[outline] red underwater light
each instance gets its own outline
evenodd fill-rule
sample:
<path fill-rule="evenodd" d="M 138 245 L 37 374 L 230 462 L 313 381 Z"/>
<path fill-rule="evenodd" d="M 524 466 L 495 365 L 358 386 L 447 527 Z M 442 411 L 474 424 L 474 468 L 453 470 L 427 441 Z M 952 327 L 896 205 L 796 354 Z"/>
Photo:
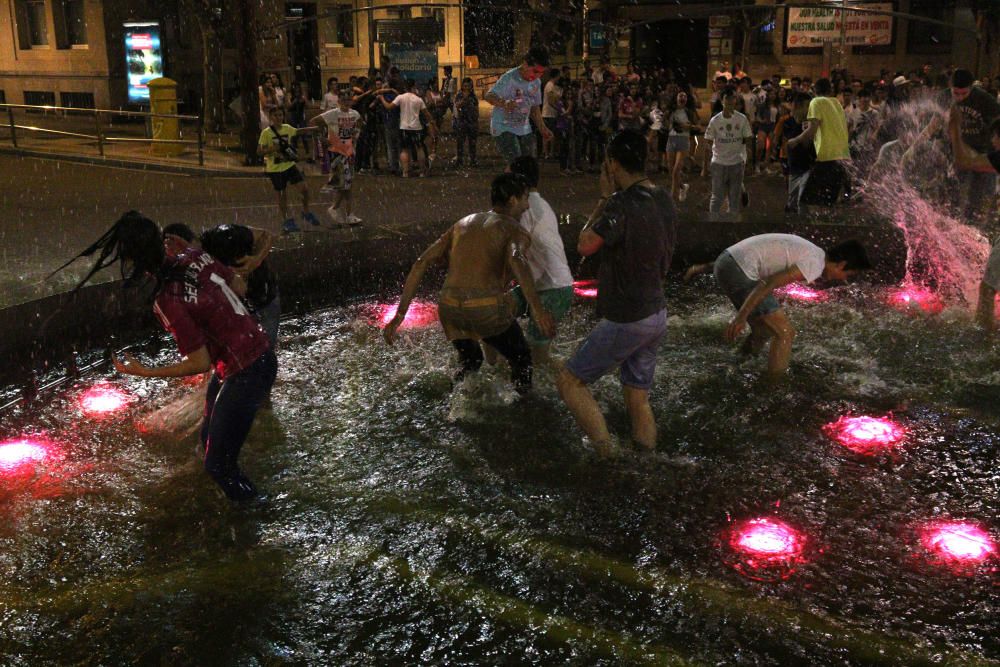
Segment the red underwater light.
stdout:
<path fill-rule="evenodd" d="M 414 329 L 425 328 L 438 321 L 437 305 L 428 301 L 414 300 L 410 305 L 400 329 Z M 379 304 L 374 307 L 375 321 L 379 327 L 385 327 L 391 322 L 398 312 L 398 304 Z"/>
<path fill-rule="evenodd" d="M 938 296 L 927 289 L 911 285 L 899 288 L 890 292 L 888 298 L 889 304 L 900 310 L 908 311 L 916 309 L 929 314 L 939 314 L 944 308 L 944 304 Z"/>
<path fill-rule="evenodd" d="M 102 383 L 93 386 L 86 390 L 79 398 L 79 405 L 84 414 L 91 417 L 101 417 L 124 409 L 134 399 L 130 395 L 115 386 L 106 383 Z"/>
<path fill-rule="evenodd" d="M 799 301 L 812 302 L 819 302 L 826 301 L 828 297 L 824 292 L 796 283 L 792 283 L 775 291 L 777 294 L 783 296 Z"/>
<path fill-rule="evenodd" d="M 765 517 L 746 520 L 737 523 L 729 530 L 727 540 L 729 548 L 736 557 L 729 564 L 740 573 L 750 578 L 765 581 L 770 581 L 787 578 L 794 572 L 794 566 L 803 561 L 802 556 L 805 547 L 806 539 L 804 535 L 787 524 L 779 520 Z"/>
<path fill-rule="evenodd" d="M 590 299 L 596 298 L 598 294 L 598 281 L 592 279 L 590 280 L 578 280 L 573 282 L 574 294 L 579 297 Z"/>
<path fill-rule="evenodd" d="M 901 425 L 887 418 L 878 418 L 867 416 L 843 416 L 835 422 L 826 425 L 822 428 L 827 435 L 845 447 L 856 453 L 871 455 L 893 447 L 901 442 L 906 437 L 906 429 Z"/>
<path fill-rule="evenodd" d="M 24 469 L 37 463 L 44 461 L 50 457 L 50 445 L 42 440 L 31 437 L 24 437 L 0 442 L 0 474 L 11 474 L 20 472 Z"/>
<path fill-rule="evenodd" d="M 975 523 L 964 521 L 935 521 L 927 524 L 920 530 L 920 542 L 931 556 L 945 564 L 959 566 L 978 565 L 997 553 L 997 544 L 986 530 Z"/>

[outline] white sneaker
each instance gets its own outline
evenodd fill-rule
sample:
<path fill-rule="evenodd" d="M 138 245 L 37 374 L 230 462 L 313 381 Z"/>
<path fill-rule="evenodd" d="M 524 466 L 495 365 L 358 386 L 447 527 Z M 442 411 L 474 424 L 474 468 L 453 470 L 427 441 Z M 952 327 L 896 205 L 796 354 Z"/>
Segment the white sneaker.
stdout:
<path fill-rule="evenodd" d="M 360 218 L 352 214 L 347 216 L 346 220 L 347 224 L 352 225 L 359 225 L 363 222 Z"/>
<path fill-rule="evenodd" d="M 689 184 L 685 183 L 680 189 L 678 196 L 679 202 L 684 202 L 687 197 L 689 189 Z"/>
<path fill-rule="evenodd" d="M 346 220 L 344 215 L 342 211 L 335 207 L 331 206 L 327 210 L 328 215 L 332 218 L 333 222 L 339 224 L 345 224 Z"/>

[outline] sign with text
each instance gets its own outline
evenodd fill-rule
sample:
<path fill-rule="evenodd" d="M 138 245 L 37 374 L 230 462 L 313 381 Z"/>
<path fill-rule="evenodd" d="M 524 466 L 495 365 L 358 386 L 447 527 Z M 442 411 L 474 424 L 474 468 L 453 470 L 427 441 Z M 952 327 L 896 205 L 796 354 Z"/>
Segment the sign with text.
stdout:
<path fill-rule="evenodd" d="M 826 42 L 839 43 L 843 34 L 846 46 L 864 46 L 887 45 L 892 44 L 893 19 L 891 15 L 847 10 L 845 22 L 842 10 L 828 7 L 786 8 L 787 14 L 786 47 L 791 49 L 798 48 L 820 48 Z M 862 9 L 893 12 L 893 2 L 878 2 L 859 5 Z"/>
<path fill-rule="evenodd" d="M 392 65 L 398 68 L 403 79 L 413 79 L 422 90 L 430 80 L 437 80 L 438 60 L 438 49 L 436 44 L 426 45 L 418 45 L 394 43 L 385 45 L 385 54 L 390 58 Z"/>
<path fill-rule="evenodd" d="M 148 81 L 164 76 L 160 36 L 160 26 L 158 22 L 123 23 L 128 83 L 128 102 L 134 104 L 147 104 L 149 100 Z"/>

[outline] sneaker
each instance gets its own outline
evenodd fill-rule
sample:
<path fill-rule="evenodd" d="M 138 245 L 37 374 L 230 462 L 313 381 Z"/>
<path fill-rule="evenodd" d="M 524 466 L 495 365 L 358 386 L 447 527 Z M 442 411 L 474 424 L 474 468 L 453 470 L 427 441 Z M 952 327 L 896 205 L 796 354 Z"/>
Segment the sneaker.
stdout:
<path fill-rule="evenodd" d="M 352 214 L 347 217 L 346 222 L 350 225 L 354 226 L 362 224 L 362 220 L 358 217 Z"/>
<path fill-rule="evenodd" d="M 302 218 L 312 226 L 319 226 L 320 222 L 318 218 L 311 212 L 306 212 L 302 214 Z"/>
<path fill-rule="evenodd" d="M 344 215 L 342 211 L 332 206 L 327 209 L 328 215 L 332 218 L 333 222 L 339 224 L 345 224 L 346 220 Z"/>
<path fill-rule="evenodd" d="M 290 233 L 300 232 L 301 230 L 293 218 L 287 218 L 282 225 L 282 230 L 285 234 Z"/>
<path fill-rule="evenodd" d="M 681 186 L 678 196 L 679 202 L 684 202 L 687 197 L 689 189 L 689 184 L 686 183 Z"/>

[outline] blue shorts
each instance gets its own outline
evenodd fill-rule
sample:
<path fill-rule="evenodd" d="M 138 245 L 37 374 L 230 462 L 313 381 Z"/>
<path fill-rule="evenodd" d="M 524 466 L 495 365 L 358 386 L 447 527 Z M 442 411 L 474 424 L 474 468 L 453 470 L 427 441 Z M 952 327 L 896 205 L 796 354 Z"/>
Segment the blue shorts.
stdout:
<path fill-rule="evenodd" d="M 658 346 L 666 331 L 667 313 L 664 309 L 641 320 L 628 323 L 619 323 L 606 320 L 601 320 L 566 364 L 566 369 L 585 384 L 592 383 L 616 367 L 620 367 L 620 377 L 623 385 L 642 390 L 649 390 L 653 384 Z"/>
<path fill-rule="evenodd" d="M 760 281 L 754 281 L 748 277 L 728 251 L 724 251 L 717 259 L 714 265 L 714 273 L 717 284 L 729 298 L 738 311 L 741 308 L 749 295 L 758 285 Z M 758 305 L 750 315 L 748 319 L 764 316 L 772 313 L 782 308 L 772 290 Z"/>

